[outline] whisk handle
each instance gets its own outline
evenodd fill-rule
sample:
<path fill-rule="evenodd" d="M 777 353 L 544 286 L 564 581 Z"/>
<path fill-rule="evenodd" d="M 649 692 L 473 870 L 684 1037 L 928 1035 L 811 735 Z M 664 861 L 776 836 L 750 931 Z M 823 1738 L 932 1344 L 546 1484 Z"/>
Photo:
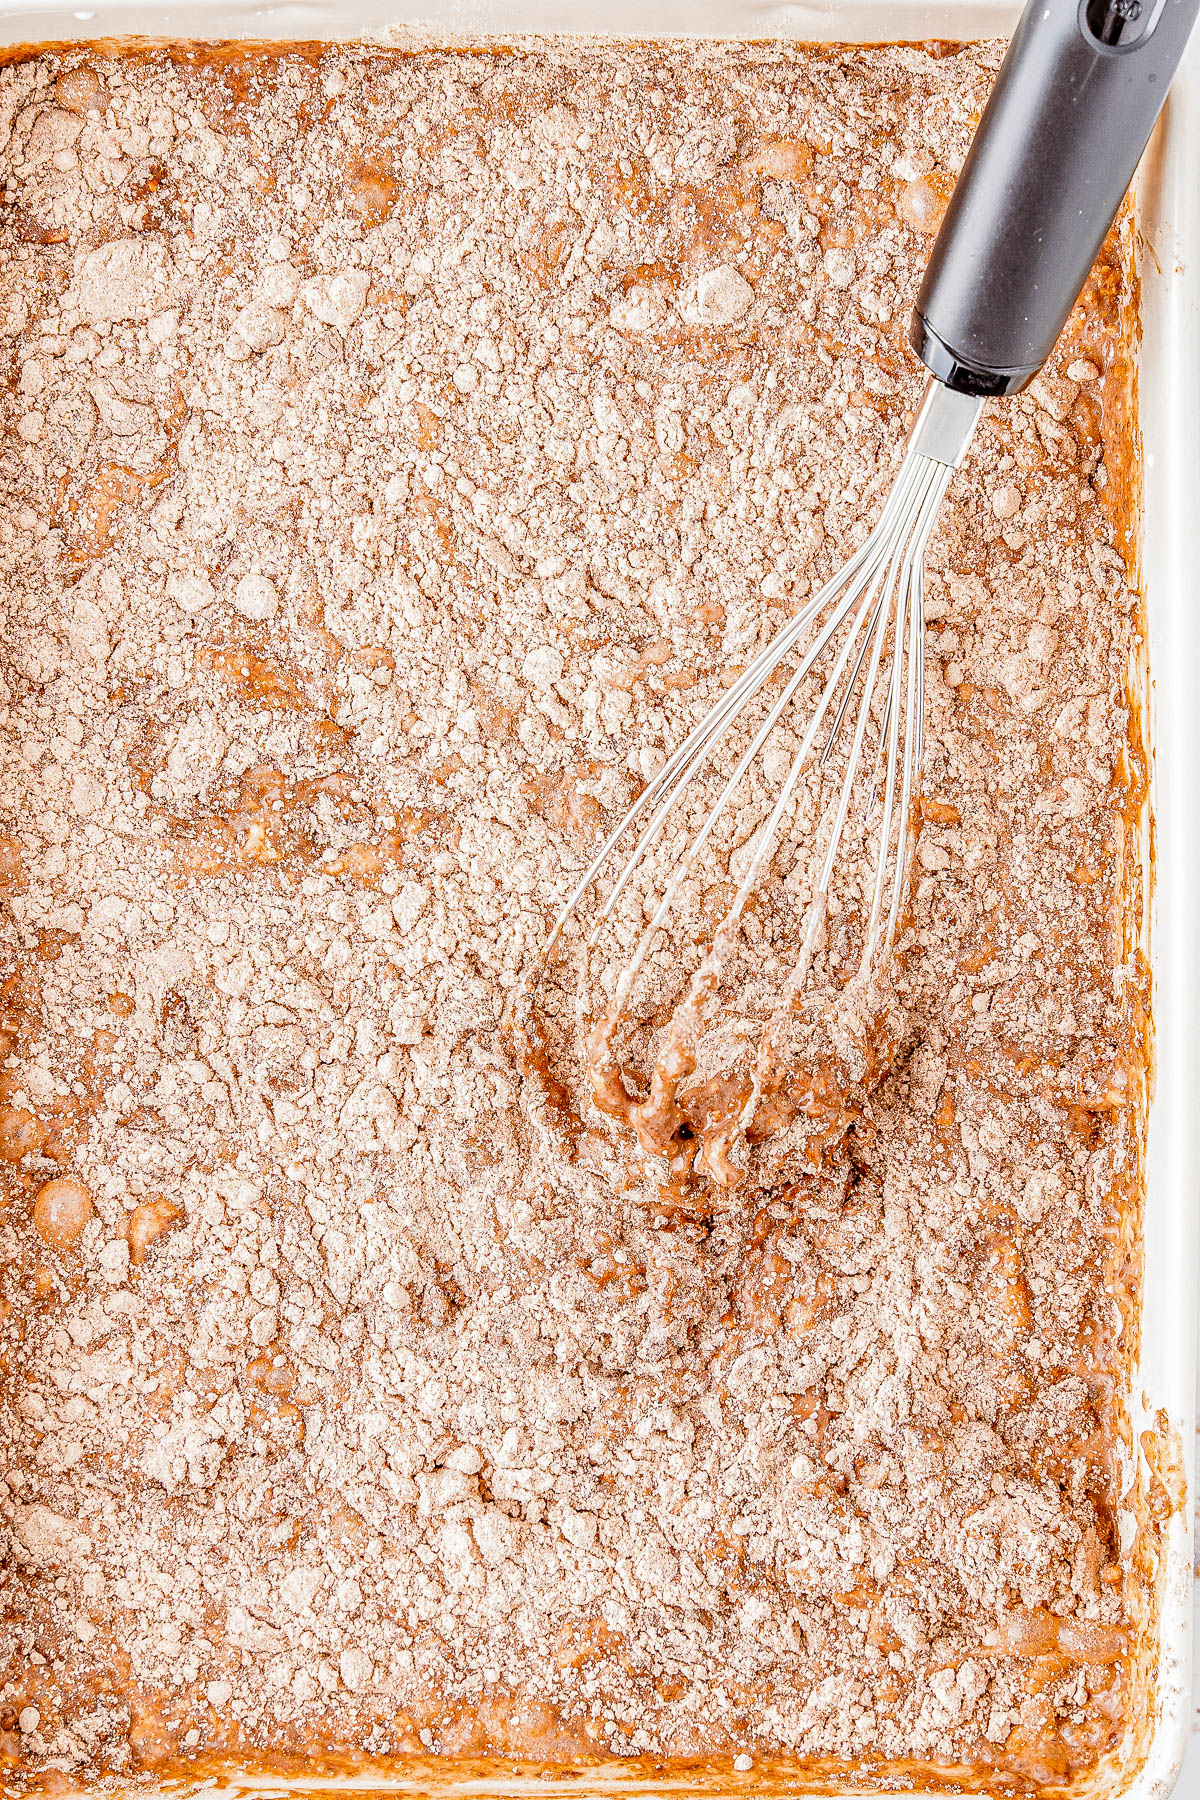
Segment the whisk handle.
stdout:
<path fill-rule="evenodd" d="M 1200 7 L 1200 0 L 1029 0 L 996 80 L 930 256 L 910 325 L 910 342 L 936 378 L 955 391 L 985 396 L 1015 393 L 1027 384 L 1050 354 L 1135 172 Z"/>

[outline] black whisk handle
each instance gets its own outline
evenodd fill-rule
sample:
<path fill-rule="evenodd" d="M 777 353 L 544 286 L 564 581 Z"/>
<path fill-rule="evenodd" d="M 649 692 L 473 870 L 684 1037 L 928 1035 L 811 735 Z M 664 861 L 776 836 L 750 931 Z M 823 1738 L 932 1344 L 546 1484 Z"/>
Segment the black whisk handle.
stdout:
<path fill-rule="evenodd" d="M 957 392 L 986 396 L 1018 392 L 1049 356 L 1135 172 L 1195 20 L 1200 0 L 1030 0 L 1013 36 L 933 247 L 913 314 L 909 340 L 936 378 Z"/>

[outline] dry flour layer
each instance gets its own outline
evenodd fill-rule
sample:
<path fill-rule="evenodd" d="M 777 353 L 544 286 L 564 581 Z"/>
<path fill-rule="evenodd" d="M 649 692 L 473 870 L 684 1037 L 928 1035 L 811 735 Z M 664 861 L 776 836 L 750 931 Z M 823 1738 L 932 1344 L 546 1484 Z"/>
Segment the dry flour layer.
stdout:
<path fill-rule="evenodd" d="M 1121 260 L 1104 261 L 1048 375 L 986 419 L 929 553 L 928 778 L 887 1055 L 843 1081 L 797 1043 L 787 1106 L 726 1187 L 677 1178 L 589 1103 L 579 1022 L 605 984 L 574 936 L 539 984 L 537 1055 L 507 1024 L 519 982 L 595 843 L 736 670 L 861 539 L 890 482 L 921 383 L 902 336 L 916 278 L 998 60 L 998 49 L 538 45 L 500 51 L 36 58 L 0 77 L 2 408 L 3 991 L 0 1460 L 5 1538 L 0 1739 L 9 1778 L 122 1779 L 198 1759 L 293 1753 L 875 1759 L 997 1766 L 1019 1787 L 1087 1768 L 1120 1731 L 1126 1606 L 1116 1519 L 1123 1213 L 1136 1198 L 1140 978 L 1125 953 L 1127 823 L 1140 779 L 1124 697 L 1138 620 L 1111 525 L 1103 427 L 1120 395 Z M 707 1054 L 718 1077 L 787 977 L 790 920 L 766 901 L 747 918 L 747 965 Z M 627 1054 L 632 1085 L 652 1057 L 653 1020 Z M 695 951 L 685 932 L 655 973 L 660 984 Z"/>

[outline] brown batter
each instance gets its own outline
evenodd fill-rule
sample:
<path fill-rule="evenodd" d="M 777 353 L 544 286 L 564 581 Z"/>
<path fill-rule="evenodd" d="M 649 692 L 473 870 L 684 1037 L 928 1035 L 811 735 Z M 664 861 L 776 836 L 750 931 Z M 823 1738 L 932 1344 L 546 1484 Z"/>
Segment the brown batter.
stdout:
<path fill-rule="evenodd" d="M 893 992 L 859 1027 L 838 1012 L 860 896 L 852 858 L 807 1008 L 789 1020 L 752 1133 L 707 1161 L 789 975 L 797 922 L 766 883 L 685 1078 L 639 1144 L 625 1123 L 649 1092 L 668 1014 L 709 935 L 762 794 L 747 804 L 613 1040 L 608 1090 L 585 1065 L 622 943 L 587 962 L 578 935 L 514 1008 L 553 913 L 606 829 L 754 649 L 857 544 L 892 478 L 921 380 L 901 341 L 913 287 L 999 56 L 998 48 L 538 45 L 460 52 L 41 56 L 4 71 L 0 108 L 9 204 L 0 233 L 0 320 L 9 368 L 3 458 L 4 982 L 1 1449 L 6 1554 L 0 1735 L 10 1785 L 312 1760 L 497 1757 L 691 1766 L 703 1780 L 784 1767 L 835 1783 L 873 1769 L 1026 1793 L 1091 1768 L 1122 1731 L 1130 1619 L 1116 1513 L 1131 1275 L 1119 1249 L 1136 1204 L 1146 982 L 1129 949 L 1136 878 L 1125 847 L 1145 789 L 1125 688 L 1140 625 L 1114 533 L 1132 489 L 1105 451 L 1125 413 L 1126 256 L 1112 246 L 1045 377 L 985 419 L 928 556 L 928 749 L 915 882 Z"/>

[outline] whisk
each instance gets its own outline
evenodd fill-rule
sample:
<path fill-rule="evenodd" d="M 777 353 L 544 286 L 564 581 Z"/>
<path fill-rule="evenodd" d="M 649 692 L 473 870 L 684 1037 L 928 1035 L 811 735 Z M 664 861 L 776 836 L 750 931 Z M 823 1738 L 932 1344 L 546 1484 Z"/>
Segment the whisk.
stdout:
<path fill-rule="evenodd" d="M 602 845 L 558 914 L 547 947 L 552 947 L 622 843 L 634 839 L 593 922 L 593 943 L 677 815 L 688 788 L 713 768 L 721 748 L 748 739 L 669 876 L 641 909 L 645 923 L 590 1036 L 592 1093 L 602 1108 L 628 1116 L 647 1148 L 662 1148 L 677 1088 L 693 1067 L 692 1046 L 702 1007 L 715 988 L 753 891 L 773 857 L 804 783 L 833 787 L 820 818 L 794 965 L 775 1006 L 776 1022 L 797 1002 L 821 938 L 853 810 L 865 805 L 875 867 L 862 898 L 859 975 L 876 970 L 892 950 L 906 897 L 923 748 L 923 557 L 953 472 L 962 460 L 986 399 L 1019 393 L 1043 366 L 1080 291 L 1148 140 L 1198 9 L 1199 0 L 1032 0 L 1019 22 L 931 252 L 911 322 L 909 340 L 931 375 L 892 489 L 865 543 L 768 643 L 667 760 Z M 648 1095 L 636 1102 L 627 1094 L 608 1047 L 647 955 L 747 779 L 760 777 L 771 745 L 786 734 L 799 746 L 770 767 L 783 769 L 778 794 L 745 854 L 733 895 L 669 1025 Z M 737 1095 L 735 1111 L 743 1129 L 759 1102 L 772 1032 L 768 1026 L 748 1091 Z M 781 681 L 757 724 L 754 703 Z M 722 1179 L 720 1148 L 708 1171 Z M 803 725 L 795 720 L 800 704 L 812 704 Z"/>
<path fill-rule="evenodd" d="M 891 943 L 902 902 L 909 814 L 921 764 L 924 621 L 922 603 L 923 555 L 951 476 L 969 443 L 984 399 L 930 382 L 901 467 L 878 521 L 860 549 L 767 645 L 675 751 L 607 838 L 559 914 L 549 941 L 552 945 L 620 841 L 644 814 L 647 819 L 592 928 L 596 936 L 657 840 L 688 785 L 702 773 L 720 744 L 789 657 L 798 657 L 794 668 L 706 814 L 656 905 L 636 951 L 621 974 L 610 1008 L 620 1009 L 675 899 L 741 785 L 814 668 L 825 658 L 831 667 L 770 814 L 760 828 L 733 901 L 717 929 L 718 939 L 732 931 L 775 843 L 794 791 L 814 755 L 827 766 L 842 736 L 849 738 L 840 784 L 821 825 L 826 847 L 810 899 L 808 925 L 794 982 L 808 969 L 869 734 L 876 740 L 866 762 L 884 764 L 875 876 L 862 956 L 863 965 L 871 964 L 881 939 Z M 875 705 L 888 650 L 882 713 Z"/>

